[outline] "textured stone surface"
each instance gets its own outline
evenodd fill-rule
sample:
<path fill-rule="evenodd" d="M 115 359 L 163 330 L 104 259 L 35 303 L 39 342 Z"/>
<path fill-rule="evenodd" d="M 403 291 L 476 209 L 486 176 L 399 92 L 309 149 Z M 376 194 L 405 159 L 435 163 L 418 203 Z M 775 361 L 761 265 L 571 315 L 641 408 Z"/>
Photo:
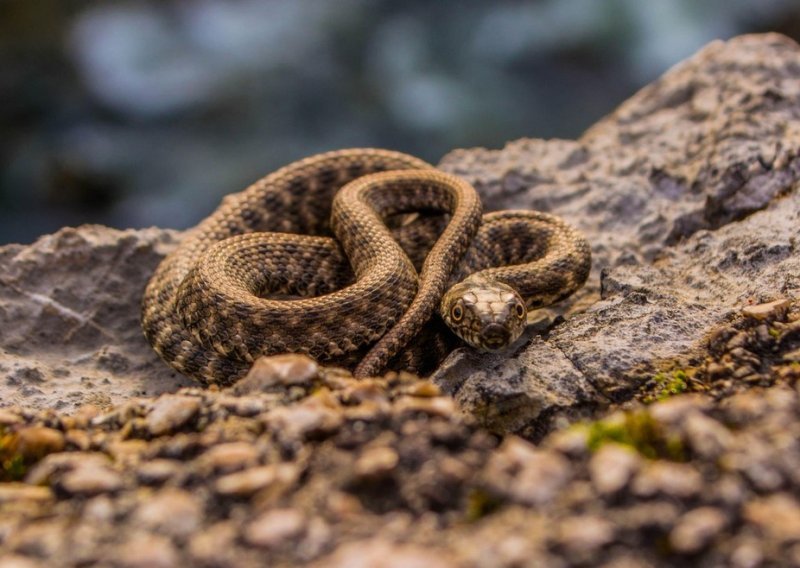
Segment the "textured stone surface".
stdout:
<path fill-rule="evenodd" d="M 0 398 L 6 404 L 69 409 L 88 403 L 103 406 L 121 402 L 133 396 L 156 394 L 192 384 L 166 367 L 153 354 L 140 331 L 138 308 L 144 286 L 152 271 L 174 241 L 175 232 L 156 229 L 122 231 L 96 226 L 86 226 L 75 229 L 68 228 L 42 238 L 30 246 L 8 245 L 0 249 Z"/>
<path fill-rule="evenodd" d="M 704 335 L 748 305 L 800 296 L 800 256 L 796 251 L 800 210 L 798 189 L 800 138 L 800 70 L 797 65 L 798 45 L 779 35 L 763 35 L 713 43 L 628 100 L 576 141 L 520 140 L 500 150 L 458 150 L 443 158 L 441 167 L 475 182 L 490 209 L 535 208 L 558 214 L 581 229 L 592 244 L 594 267 L 588 286 L 560 311 L 583 312 L 554 328 L 543 342 L 534 341 L 513 357 L 504 360 L 476 358 L 463 351 L 456 353 L 434 379 L 469 409 L 507 405 L 510 397 L 523 407 L 528 421 L 565 412 L 588 401 L 623 400 L 656 372 L 662 361 L 689 357 L 702 350 Z M 500 427 L 520 425 L 506 418 Z"/>

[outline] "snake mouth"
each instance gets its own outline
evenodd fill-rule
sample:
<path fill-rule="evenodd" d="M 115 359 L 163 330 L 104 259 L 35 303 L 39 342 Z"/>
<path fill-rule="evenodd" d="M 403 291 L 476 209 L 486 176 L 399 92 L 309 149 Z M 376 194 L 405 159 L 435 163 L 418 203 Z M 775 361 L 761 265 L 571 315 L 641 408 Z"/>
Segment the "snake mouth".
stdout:
<path fill-rule="evenodd" d="M 492 323 L 485 326 L 481 331 L 480 335 L 483 346 L 489 350 L 500 350 L 508 344 L 510 337 L 510 333 L 508 329 L 502 325 L 497 323 Z"/>

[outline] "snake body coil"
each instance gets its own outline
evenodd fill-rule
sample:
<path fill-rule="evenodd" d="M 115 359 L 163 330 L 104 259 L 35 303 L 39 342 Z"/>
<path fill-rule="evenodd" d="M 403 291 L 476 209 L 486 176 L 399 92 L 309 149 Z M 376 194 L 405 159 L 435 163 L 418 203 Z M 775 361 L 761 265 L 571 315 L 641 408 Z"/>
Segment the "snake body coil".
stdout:
<path fill-rule="evenodd" d="M 473 188 L 461 179 L 433 169 L 428 163 L 400 153 L 369 148 L 329 152 L 295 162 L 263 178 L 242 192 L 228 196 L 213 214 L 187 233 L 178 247 L 160 264 L 147 287 L 143 298 L 142 323 L 147 340 L 170 366 L 205 383 L 230 384 L 243 375 L 258 355 L 292 352 L 306 353 L 319 361 L 354 367 L 356 376 L 375 375 L 422 330 L 437 307 L 443 319 L 464 341 L 485 349 L 501 348 L 518 337 L 525 324 L 526 306 L 547 305 L 572 293 L 586 280 L 590 262 L 589 246 L 577 232 L 555 217 L 535 212 L 498 212 L 481 216 L 481 203 Z"/>

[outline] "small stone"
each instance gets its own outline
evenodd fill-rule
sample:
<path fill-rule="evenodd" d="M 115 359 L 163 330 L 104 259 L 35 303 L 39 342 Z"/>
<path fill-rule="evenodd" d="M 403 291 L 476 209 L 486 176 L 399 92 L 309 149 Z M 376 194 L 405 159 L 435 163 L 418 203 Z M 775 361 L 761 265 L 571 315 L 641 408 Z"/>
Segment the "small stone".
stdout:
<path fill-rule="evenodd" d="M 779 299 L 774 301 L 756 305 L 743 307 L 741 311 L 743 315 L 759 320 L 765 320 L 777 316 L 789 308 L 791 304 L 790 300 L 786 299 Z"/>
<path fill-rule="evenodd" d="M 800 504 L 792 495 L 785 493 L 779 493 L 746 503 L 744 507 L 744 518 L 757 526 L 766 535 L 781 542 L 790 542 L 800 541 Z"/>
<path fill-rule="evenodd" d="M 394 407 L 394 412 L 400 416 L 411 413 L 419 413 L 435 417 L 450 418 L 457 414 L 458 410 L 455 401 L 449 397 L 443 397 L 423 398 L 412 396 L 403 396 L 396 401 Z"/>
<path fill-rule="evenodd" d="M 615 534 L 614 525 L 607 520 L 593 515 L 584 515 L 565 519 L 559 527 L 560 541 L 565 548 L 574 553 L 580 554 L 593 553 L 614 540 Z"/>
<path fill-rule="evenodd" d="M 730 447 L 733 441 L 733 435 L 723 424 L 701 413 L 691 413 L 686 418 L 683 424 L 683 428 L 688 444 L 696 455 L 709 459 L 717 458 Z"/>
<path fill-rule="evenodd" d="M 695 554 L 706 548 L 727 524 L 727 517 L 721 510 L 711 507 L 701 507 L 688 512 L 682 516 L 669 535 L 670 545 L 677 552 L 683 554 Z"/>
<path fill-rule="evenodd" d="M 235 541 L 238 536 L 238 529 L 232 521 L 223 521 L 197 532 L 191 536 L 188 549 L 191 556 L 198 564 L 218 566 L 235 566 L 234 556 L 235 550 Z"/>
<path fill-rule="evenodd" d="M 312 399 L 309 402 L 286 407 L 279 407 L 269 412 L 265 418 L 267 425 L 282 437 L 290 441 L 329 436 L 338 431 L 344 420 L 342 413 L 317 402 Z"/>
<path fill-rule="evenodd" d="M 369 401 L 388 402 L 388 397 L 385 386 L 380 380 L 367 378 L 349 385 L 342 391 L 342 399 L 345 403 L 350 404 L 356 403 L 361 404 Z"/>
<path fill-rule="evenodd" d="M 42 485 L 49 484 L 55 476 L 82 467 L 106 467 L 110 462 L 109 458 L 105 454 L 97 452 L 64 452 L 58 453 L 50 454 L 36 464 L 28 473 L 25 477 L 25 482 L 32 485 Z"/>
<path fill-rule="evenodd" d="M 91 437 L 86 430 L 72 429 L 66 432 L 64 436 L 67 445 L 82 451 L 88 450 L 91 446 Z"/>
<path fill-rule="evenodd" d="M 146 426 L 151 435 L 158 436 L 176 431 L 189 422 L 200 411 L 200 403 L 199 398 L 179 395 L 163 395 L 156 400 L 146 418 Z"/>
<path fill-rule="evenodd" d="M 518 437 L 512 436 L 506 439 L 501 446 L 491 457 L 484 471 L 484 479 L 489 490 L 519 503 L 534 506 L 542 505 L 552 500 L 558 492 L 571 478 L 569 462 L 560 455 L 550 451 L 540 450 Z"/>
<path fill-rule="evenodd" d="M 244 532 L 244 541 L 251 545 L 262 548 L 277 548 L 283 545 L 291 545 L 291 541 L 297 538 L 306 530 L 307 522 L 303 513 L 296 509 L 275 509 L 262 514 L 246 526 Z"/>
<path fill-rule="evenodd" d="M 277 388 L 284 389 L 291 386 L 311 386 L 315 380 L 320 379 L 320 369 L 316 362 L 304 355 L 298 354 L 286 354 L 264 357 L 257 359 L 246 376 L 236 383 L 232 388 L 236 394 L 246 394 L 256 392 L 269 392 Z"/>
<path fill-rule="evenodd" d="M 89 466 L 79 467 L 64 474 L 57 486 L 66 493 L 73 496 L 92 496 L 107 493 L 112 493 L 117 491 L 122 488 L 123 484 L 120 475 L 116 472 L 108 468 L 94 465 L 87 465 Z"/>
<path fill-rule="evenodd" d="M 117 548 L 114 553 L 114 560 L 113 564 L 125 568 L 173 568 L 181 565 L 177 551 L 169 539 L 161 536 L 145 533 L 139 533 L 129 537 L 127 541 Z"/>
<path fill-rule="evenodd" d="M 351 542 L 338 547 L 332 554 L 325 557 L 311 565 L 315 568 L 371 568 L 375 567 L 388 568 L 452 568 L 463 565 L 428 547 L 395 544 L 384 539 L 375 538 L 359 542 Z"/>
<path fill-rule="evenodd" d="M 633 482 L 632 489 L 637 496 L 649 497 L 659 494 L 675 498 L 688 498 L 698 495 L 703 487 L 703 479 L 699 472 L 688 464 L 657 461 L 648 464 L 636 477 Z"/>
<path fill-rule="evenodd" d="M 247 497 L 259 491 L 273 487 L 277 490 L 281 490 L 294 484 L 299 474 L 297 466 L 290 463 L 284 463 L 251 468 L 240 472 L 230 474 L 218 479 L 214 485 L 216 492 L 222 496 L 235 497 Z"/>
<path fill-rule="evenodd" d="M 443 396 L 440 388 L 432 382 L 424 380 L 418 380 L 409 386 L 403 389 L 404 393 L 410 396 L 429 398 Z"/>
<path fill-rule="evenodd" d="M 11 426 L 22 423 L 23 421 L 22 417 L 15 413 L 7 409 L 0 409 L 0 426 Z"/>
<path fill-rule="evenodd" d="M 64 436 L 60 431 L 50 428 L 38 426 L 32 426 L 20 429 L 16 434 L 14 441 L 16 445 L 16 452 L 23 456 L 26 460 L 33 461 L 38 460 L 49 454 L 63 451 L 65 444 Z"/>
<path fill-rule="evenodd" d="M 192 495 L 181 489 L 167 488 L 149 497 L 139 505 L 134 514 L 134 521 L 144 528 L 176 537 L 187 537 L 201 526 L 203 508 Z"/>
<path fill-rule="evenodd" d="M 589 470 L 592 483 L 598 492 L 606 496 L 616 493 L 626 486 L 640 468 L 643 460 L 636 452 L 629 448 L 618 444 L 606 443 L 592 457 L 589 463 Z"/>
<path fill-rule="evenodd" d="M 213 473 L 220 473 L 225 474 L 230 473 L 254 466 L 258 463 L 259 452 L 253 444 L 242 442 L 231 442 L 218 445 L 213 447 L 203 454 L 198 460 L 202 468 Z"/>
<path fill-rule="evenodd" d="M 6 482 L 0 484 L 0 505 L 17 502 L 45 502 L 50 500 L 54 497 L 49 487 L 43 487 L 30 485 L 26 483 Z"/>
<path fill-rule="evenodd" d="M 4 555 L 4 557 L 0 558 L 0 568 L 41 568 L 42 565 L 24 556 L 14 554 L 12 555 Z"/>
<path fill-rule="evenodd" d="M 181 470 L 181 462 L 169 459 L 153 459 L 139 465 L 136 472 L 138 481 L 145 485 L 160 485 L 179 474 Z"/>
<path fill-rule="evenodd" d="M 396 451 L 389 447 L 384 446 L 367 449 L 357 460 L 354 467 L 356 476 L 363 478 L 368 478 L 373 479 L 383 477 L 392 472 L 396 468 L 399 461 L 399 457 Z"/>

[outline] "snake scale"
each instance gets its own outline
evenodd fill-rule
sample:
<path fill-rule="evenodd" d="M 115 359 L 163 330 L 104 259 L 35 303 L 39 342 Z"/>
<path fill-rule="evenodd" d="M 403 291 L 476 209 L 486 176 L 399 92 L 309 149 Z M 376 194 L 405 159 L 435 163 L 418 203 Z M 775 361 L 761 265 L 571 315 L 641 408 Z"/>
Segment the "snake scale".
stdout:
<path fill-rule="evenodd" d="M 586 281 L 591 263 L 589 245 L 578 232 L 556 217 L 535 211 L 507 211 L 484 214 L 476 191 L 466 182 L 407 154 L 377 149 L 350 149 L 319 154 L 285 166 L 238 193 L 225 197 L 217 210 L 186 234 L 175 250 L 161 262 L 145 289 L 142 305 L 142 327 L 149 342 L 169 366 L 206 384 L 229 385 L 245 374 L 257 356 L 290 352 L 306 353 L 320 362 L 350 367 L 358 377 L 377 375 L 425 328 L 437 308 L 442 320 L 463 340 L 483 350 L 501 349 L 518 338 L 526 323 L 527 309 L 547 305 L 570 295 Z"/>

